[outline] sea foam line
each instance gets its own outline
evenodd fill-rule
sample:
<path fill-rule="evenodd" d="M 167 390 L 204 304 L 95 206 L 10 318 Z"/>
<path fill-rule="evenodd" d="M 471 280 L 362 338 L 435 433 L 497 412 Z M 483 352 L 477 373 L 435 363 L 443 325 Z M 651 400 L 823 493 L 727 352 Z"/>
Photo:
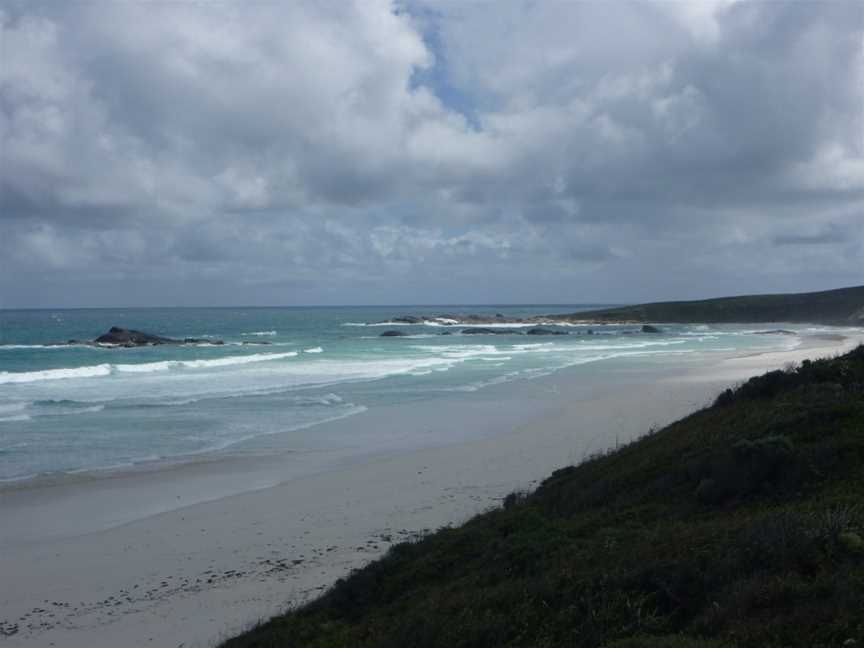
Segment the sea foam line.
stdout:
<path fill-rule="evenodd" d="M 10 350 L 31 349 L 58 350 L 68 349 L 93 348 L 101 348 L 89 345 L 81 344 L 0 344 L 0 351 Z"/>
<path fill-rule="evenodd" d="M 297 356 L 298 352 L 292 351 L 283 353 L 256 354 L 245 356 L 231 356 L 206 360 L 173 360 L 133 364 L 113 364 L 105 363 L 97 365 L 72 368 L 52 369 L 28 372 L 0 372 L 0 384 L 27 383 L 48 380 L 101 377 L 108 376 L 117 373 L 147 373 L 177 369 L 195 369 L 231 366 L 278 360 Z"/>

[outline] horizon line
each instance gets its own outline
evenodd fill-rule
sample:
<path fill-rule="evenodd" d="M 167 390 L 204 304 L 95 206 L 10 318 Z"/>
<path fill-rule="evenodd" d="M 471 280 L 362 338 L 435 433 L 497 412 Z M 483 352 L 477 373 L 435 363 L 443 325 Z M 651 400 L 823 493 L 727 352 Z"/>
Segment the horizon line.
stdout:
<path fill-rule="evenodd" d="M 405 308 L 413 307 L 521 307 L 556 306 L 619 306 L 625 302 L 569 302 L 525 303 L 513 302 L 511 303 L 460 303 L 370 304 L 312 304 L 290 305 L 202 305 L 194 306 L 160 305 L 136 306 L 123 305 L 119 306 L 70 306 L 8 307 L 0 306 L 0 311 L 49 310 L 100 310 L 123 309 L 258 309 L 309 308 L 372 308 L 395 307 Z"/>

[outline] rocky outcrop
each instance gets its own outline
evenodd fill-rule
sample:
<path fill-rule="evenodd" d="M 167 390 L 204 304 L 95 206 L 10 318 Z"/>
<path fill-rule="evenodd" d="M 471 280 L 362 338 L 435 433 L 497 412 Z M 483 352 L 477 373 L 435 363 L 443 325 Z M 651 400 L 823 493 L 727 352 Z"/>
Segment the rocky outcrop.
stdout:
<path fill-rule="evenodd" d="M 379 337 L 397 337 L 406 336 L 407 334 L 401 331 L 395 330 L 388 330 L 381 333 Z"/>
<path fill-rule="evenodd" d="M 108 332 L 90 341 L 71 339 L 64 342 L 52 343 L 48 346 L 61 345 L 85 345 L 112 348 L 132 348 L 146 346 L 171 345 L 224 345 L 224 341 L 204 338 L 189 338 L 179 339 L 169 338 L 136 330 L 113 326 Z"/>
<path fill-rule="evenodd" d="M 558 331 L 540 327 L 536 327 L 538 328 L 533 328 L 526 331 L 526 335 L 568 335 L 568 333 L 563 331 Z"/>
<path fill-rule="evenodd" d="M 130 344 L 137 345 L 176 344 L 181 341 L 133 330 L 112 326 L 108 332 L 96 338 L 93 343 L 100 344 L 110 344 L 121 345 Z"/>
<path fill-rule="evenodd" d="M 463 328 L 460 332 L 464 335 L 491 335 L 512 334 L 519 333 L 511 330 L 494 329 L 482 327 Z"/>
<path fill-rule="evenodd" d="M 641 332 L 644 333 L 648 333 L 657 334 L 663 332 L 658 328 L 648 324 L 642 325 Z"/>

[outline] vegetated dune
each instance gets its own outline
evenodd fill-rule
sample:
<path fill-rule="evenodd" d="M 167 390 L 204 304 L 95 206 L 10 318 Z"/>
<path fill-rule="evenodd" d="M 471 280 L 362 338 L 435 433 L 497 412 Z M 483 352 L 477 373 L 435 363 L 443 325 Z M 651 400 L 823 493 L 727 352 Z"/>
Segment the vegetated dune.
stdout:
<path fill-rule="evenodd" d="M 826 323 L 841 325 L 864 325 L 864 285 L 820 292 L 767 295 L 751 295 L 691 301 L 660 302 L 582 312 L 569 315 L 556 315 L 549 318 L 566 320 L 575 319 L 603 322 L 659 322 L 682 323 L 799 322 Z"/>

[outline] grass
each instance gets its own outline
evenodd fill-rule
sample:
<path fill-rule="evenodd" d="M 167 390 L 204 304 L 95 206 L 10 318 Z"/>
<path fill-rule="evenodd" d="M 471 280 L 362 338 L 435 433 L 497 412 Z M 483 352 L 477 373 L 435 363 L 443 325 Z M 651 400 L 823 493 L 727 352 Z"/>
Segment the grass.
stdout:
<path fill-rule="evenodd" d="M 864 345 L 846 355 L 766 374 L 724 393 L 710 406 L 620 449 L 555 472 L 532 493 L 513 493 L 499 507 L 455 528 L 444 528 L 419 540 L 394 546 L 385 556 L 339 581 L 321 598 L 225 642 L 222 648 L 309 647 L 500 647 L 504 646 L 638 648 L 811 648 L 864 645 Z"/>

